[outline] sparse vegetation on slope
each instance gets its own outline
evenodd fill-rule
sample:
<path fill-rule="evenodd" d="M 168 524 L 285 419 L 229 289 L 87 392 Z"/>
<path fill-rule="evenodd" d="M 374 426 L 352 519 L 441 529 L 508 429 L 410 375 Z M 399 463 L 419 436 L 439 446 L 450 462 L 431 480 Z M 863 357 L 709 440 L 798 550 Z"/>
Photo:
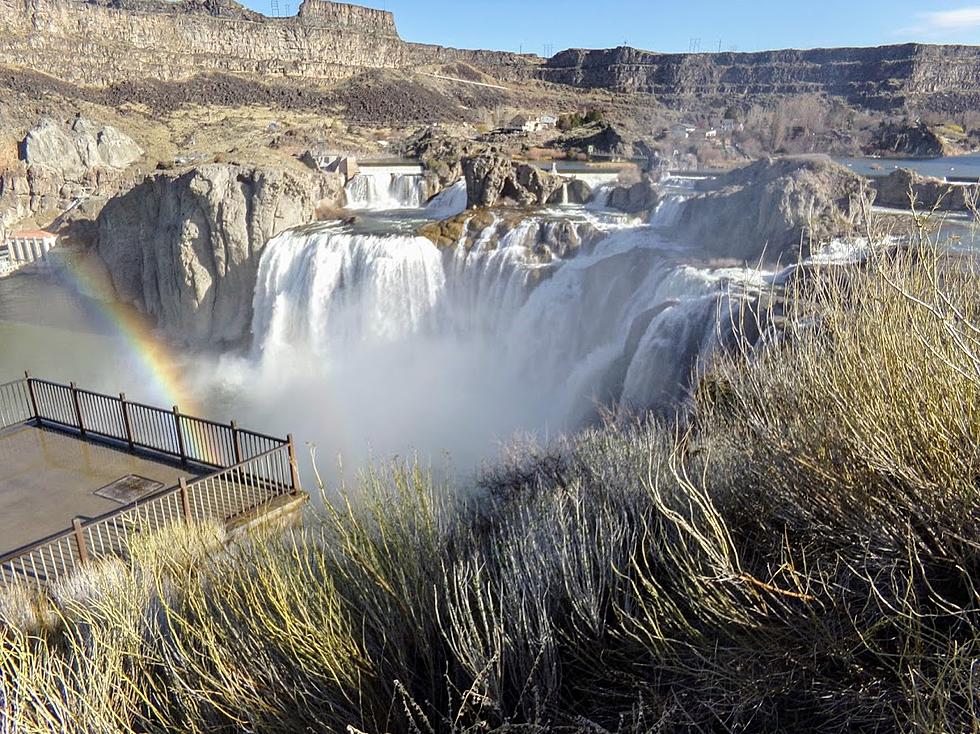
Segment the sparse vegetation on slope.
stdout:
<path fill-rule="evenodd" d="M 179 530 L 135 547 L 132 563 L 94 567 L 41 602 L 13 598 L 0 608 L 0 704 L 5 731 L 414 732 L 578 730 L 625 731 L 963 732 L 980 730 L 980 693 L 975 680 L 980 649 L 980 505 L 976 481 L 980 467 L 980 306 L 972 264 L 922 248 L 872 258 L 864 268 L 827 269 L 801 283 L 790 301 L 790 321 L 783 335 L 747 359 L 739 354 L 708 372 L 684 428 L 647 425 L 592 430 L 550 449 L 519 448 L 483 477 L 479 492 L 453 491 L 410 466 L 370 473 L 351 494 L 298 533 L 260 537 L 213 555 L 215 530 Z"/>

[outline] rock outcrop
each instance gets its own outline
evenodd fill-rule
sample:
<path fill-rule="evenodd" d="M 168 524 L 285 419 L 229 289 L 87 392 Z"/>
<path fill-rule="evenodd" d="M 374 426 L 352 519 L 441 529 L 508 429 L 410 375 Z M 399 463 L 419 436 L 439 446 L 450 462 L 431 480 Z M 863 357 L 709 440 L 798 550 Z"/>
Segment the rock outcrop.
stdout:
<path fill-rule="evenodd" d="M 890 124 L 884 126 L 877 131 L 871 146 L 871 152 L 888 157 L 928 158 L 959 154 L 964 152 L 956 143 L 966 137 L 964 130 L 955 131 L 940 125 L 930 126 L 920 122 L 915 124 L 905 125 Z"/>
<path fill-rule="evenodd" d="M 644 175 L 641 180 L 629 186 L 617 186 L 610 191 L 606 204 L 609 207 L 631 214 L 647 213 L 654 209 L 661 200 L 661 196 L 653 179 L 649 175 Z"/>
<path fill-rule="evenodd" d="M 486 150 L 486 146 L 445 132 L 437 126 L 427 126 L 407 141 L 402 150 L 403 156 L 419 161 L 427 171 L 437 176 L 442 187 L 448 187 L 463 177 L 462 161 L 468 157 L 472 157 Z"/>
<path fill-rule="evenodd" d="M 509 246 L 523 246 L 525 260 L 538 264 L 546 264 L 571 257 L 581 251 L 589 251 L 606 235 L 587 220 L 550 219 L 546 216 L 528 218 L 524 212 L 478 210 L 463 213 L 449 219 L 425 224 L 418 231 L 419 235 L 428 238 L 439 248 L 445 250 L 456 248 L 469 252 L 480 242 L 508 242 Z M 515 242 L 512 238 L 515 232 L 520 232 L 520 240 Z"/>
<path fill-rule="evenodd" d="M 102 126 L 78 116 L 69 129 L 49 118 L 44 119 L 28 133 L 22 145 L 22 158 L 27 166 L 35 166 L 48 169 L 66 181 L 80 182 L 94 170 L 101 169 L 121 171 L 138 161 L 143 154 L 142 149 L 129 137 L 110 126 Z"/>
<path fill-rule="evenodd" d="M 513 162 L 510 158 L 499 153 L 490 152 L 464 159 L 462 166 L 467 186 L 468 198 L 468 208 L 491 207 L 499 205 L 538 206 L 546 204 L 555 192 L 560 190 L 565 182 L 561 177 L 547 172 L 533 165 Z"/>
<path fill-rule="evenodd" d="M 873 48 L 853 48 L 769 51 L 753 53 L 697 53 L 663 54 L 625 47 L 603 50 L 570 49 L 553 56 L 537 72 L 539 78 L 550 82 L 629 93 L 642 92 L 653 94 L 669 105 L 689 105 L 692 100 L 728 104 L 734 98 L 823 94 L 872 108 L 887 109 L 921 105 L 950 113 L 976 109 L 980 104 L 980 47 L 908 44 Z"/>
<path fill-rule="evenodd" d="M 976 204 L 977 193 L 980 187 L 976 185 L 954 185 L 939 179 L 923 176 L 910 169 L 899 169 L 886 176 L 872 179 L 872 185 L 876 192 L 875 203 L 880 206 L 902 209 L 908 209 L 912 206 L 910 197 L 914 197 L 916 209 L 923 211 L 935 209 L 941 211 L 967 211 Z"/>
<path fill-rule="evenodd" d="M 166 173 L 152 176 L 128 192 L 109 201 L 98 216 L 97 250 L 110 272 L 118 298 L 145 313 L 175 342 L 198 346 L 240 344 L 247 338 L 251 319 L 251 306 L 260 254 L 268 240 L 284 230 L 313 221 L 318 206 L 340 203 L 344 178 L 339 174 L 321 174 L 300 169 L 287 171 L 226 164 L 209 164 L 180 173 Z"/>
<path fill-rule="evenodd" d="M 319 82 L 346 79 L 366 69 L 414 69 L 421 65 L 463 62 L 491 71 L 497 78 L 527 78 L 533 71 L 535 63 L 529 55 L 452 49 L 404 42 L 399 38 L 390 13 L 354 5 L 316 0 L 304 0 L 296 17 L 270 18 L 247 10 L 233 0 L 38 0 L 0 0 L 0 63 L 47 74 L 61 80 L 91 87 L 158 81 L 184 81 L 203 74 L 218 73 L 264 81 L 278 76 Z"/>
<path fill-rule="evenodd" d="M 132 139 L 110 126 L 101 125 L 79 116 L 70 126 L 48 118 L 42 120 L 30 131 L 19 146 L 20 158 L 16 165 L 0 172 L 0 223 L 8 225 L 40 213 L 52 214 L 63 211 L 77 200 L 82 200 L 90 196 L 111 193 L 118 187 L 131 183 L 128 170 L 142 158 L 143 151 Z"/>
<path fill-rule="evenodd" d="M 759 261 L 774 262 L 791 253 L 795 256 L 802 246 L 803 255 L 807 255 L 809 242 L 821 242 L 845 232 L 854 225 L 860 210 L 856 203 L 867 185 L 864 179 L 824 156 L 811 156 L 761 160 L 703 184 L 700 193 L 686 203 L 676 225 L 678 237 L 702 249 L 710 256 L 754 262 Z"/>

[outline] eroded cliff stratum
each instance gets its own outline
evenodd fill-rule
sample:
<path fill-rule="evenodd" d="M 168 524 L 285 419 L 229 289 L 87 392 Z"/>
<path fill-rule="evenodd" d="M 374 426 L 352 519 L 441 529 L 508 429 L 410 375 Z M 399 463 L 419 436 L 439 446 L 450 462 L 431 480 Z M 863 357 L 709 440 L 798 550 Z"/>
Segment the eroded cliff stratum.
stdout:
<path fill-rule="evenodd" d="M 251 11 L 231 0 L 0 0 L 0 64 L 31 69 L 80 86 L 100 87 L 151 80 L 180 81 L 200 74 L 222 73 L 248 77 L 304 79 L 313 83 L 339 81 L 366 69 L 416 70 L 424 66 L 462 62 L 481 68 L 502 81 L 535 79 L 579 88 L 650 94 L 669 106 L 686 107 L 694 100 L 710 103 L 739 98 L 775 97 L 818 93 L 875 109 L 928 108 L 954 112 L 980 107 L 980 47 L 908 45 L 875 48 L 707 54 L 663 54 L 627 48 L 563 51 L 547 61 L 529 54 L 464 50 L 408 42 L 400 38 L 390 12 L 322 0 L 304 0 L 295 17 L 270 18 Z"/>
<path fill-rule="evenodd" d="M 481 66 L 505 78 L 528 74 L 535 65 L 532 58 L 508 53 L 469 51 L 405 42 L 399 38 L 392 13 L 352 5 L 314 0 L 304 0 L 296 17 L 272 18 L 254 13 L 228 0 L 0 0 L 0 64 L 25 67 L 77 84 L 100 87 L 124 82 L 149 80 L 180 81 L 205 72 L 219 72 L 245 75 L 294 77 L 330 81 L 342 79 L 364 68 L 397 69 L 461 61 Z"/>

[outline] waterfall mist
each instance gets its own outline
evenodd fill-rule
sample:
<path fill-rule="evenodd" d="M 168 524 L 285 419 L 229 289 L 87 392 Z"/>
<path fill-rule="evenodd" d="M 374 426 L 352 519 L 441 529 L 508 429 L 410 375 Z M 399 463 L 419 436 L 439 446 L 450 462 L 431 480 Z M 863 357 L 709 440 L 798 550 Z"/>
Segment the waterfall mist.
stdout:
<path fill-rule="evenodd" d="M 696 360 L 709 353 L 719 341 L 719 309 L 738 309 L 723 284 L 733 279 L 749 282 L 762 276 L 750 271 L 713 271 L 684 265 L 679 252 L 659 231 L 683 202 L 667 200 L 650 227 L 606 223 L 596 243 L 560 259 L 541 250 L 570 227 L 590 231 L 596 221 L 559 221 L 534 215 L 502 230 L 495 221 L 472 243 L 440 250 L 426 238 L 393 232 L 374 234 L 332 225 L 313 225 L 284 233 L 270 242 L 264 251 L 254 297 L 253 345 L 247 357 L 226 357 L 202 375 L 211 394 L 231 393 L 252 419 L 277 431 L 293 430 L 302 442 L 316 443 L 327 469 L 339 453 L 347 466 L 414 452 L 427 462 L 441 463 L 445 455 L 455 468 L 468 471 L 481 460 L 491 457 L 517 433 L 532 433 L 544 439 L 597 420 L 601 410 L 628 411 L 670 404 L 684 393 Z"/>

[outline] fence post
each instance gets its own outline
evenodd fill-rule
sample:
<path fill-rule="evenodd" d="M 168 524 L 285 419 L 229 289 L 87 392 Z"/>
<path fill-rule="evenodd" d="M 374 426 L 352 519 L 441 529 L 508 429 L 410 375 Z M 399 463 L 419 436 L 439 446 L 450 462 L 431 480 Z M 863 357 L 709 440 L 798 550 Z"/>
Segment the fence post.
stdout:
<path fill-rule="evenodd" d="M 125 393 L 120 393 L 119 397 L 120 401 L 124 427 L 129 450 L 133 451 L 135 448 L 127 399 Z"/>
<path fill-rule="evenodd" d="M 29 372 L 25 371 L 24 373 L 34 417 L 39 427 L 41 426 L 41 417 L 38 409 L 33 382 L 33 378 L 30 377 Z"/>
<path fill-rule="evenodd" d="M 243 460 L 242 455 L 239 431 L 236 421 L 232 420 L 230 424 L 233 438 L 234 462 L 235 465 L 241 464 Z"/>
<path fill-rule="evenodd" d="M 77 387 L 75 383 L 71 381 L 70 387 L 73 404 L 79 430 L 82 437 L 86 437 L 86 431 L 83 422 Z"/>
<path fill-rule="evenodd" d="M 180 476 L 179 482 L 184 518 L 187 523 L 191 523 L 193 519 L 191 508 L 189 489 L 185 478 Z"/>
<path fill-rule="evenodd" d="M 295 453 L 294 441 L 292 433 L 287 435 L 289 464 L 290 470 L 291 488 L 295 491 L 301 490 Z"/>
<path fill-rule="evenodd" d="M 80 563 L 84 564 L 88 563 L 89 559 L 88 553 L 84 537 L 83 527 L 80 518 L 75 517 L 72 522 L 77 549 Z"/>
<path fill-rule="evenodd" d="M 179 452 L 182 463 L 187 464 L 187 457 L 185 443 L 182 431 L 181 416 L 178 406 L 174 405 L 173 410 L 174 420 L 178 442 Z"/>

